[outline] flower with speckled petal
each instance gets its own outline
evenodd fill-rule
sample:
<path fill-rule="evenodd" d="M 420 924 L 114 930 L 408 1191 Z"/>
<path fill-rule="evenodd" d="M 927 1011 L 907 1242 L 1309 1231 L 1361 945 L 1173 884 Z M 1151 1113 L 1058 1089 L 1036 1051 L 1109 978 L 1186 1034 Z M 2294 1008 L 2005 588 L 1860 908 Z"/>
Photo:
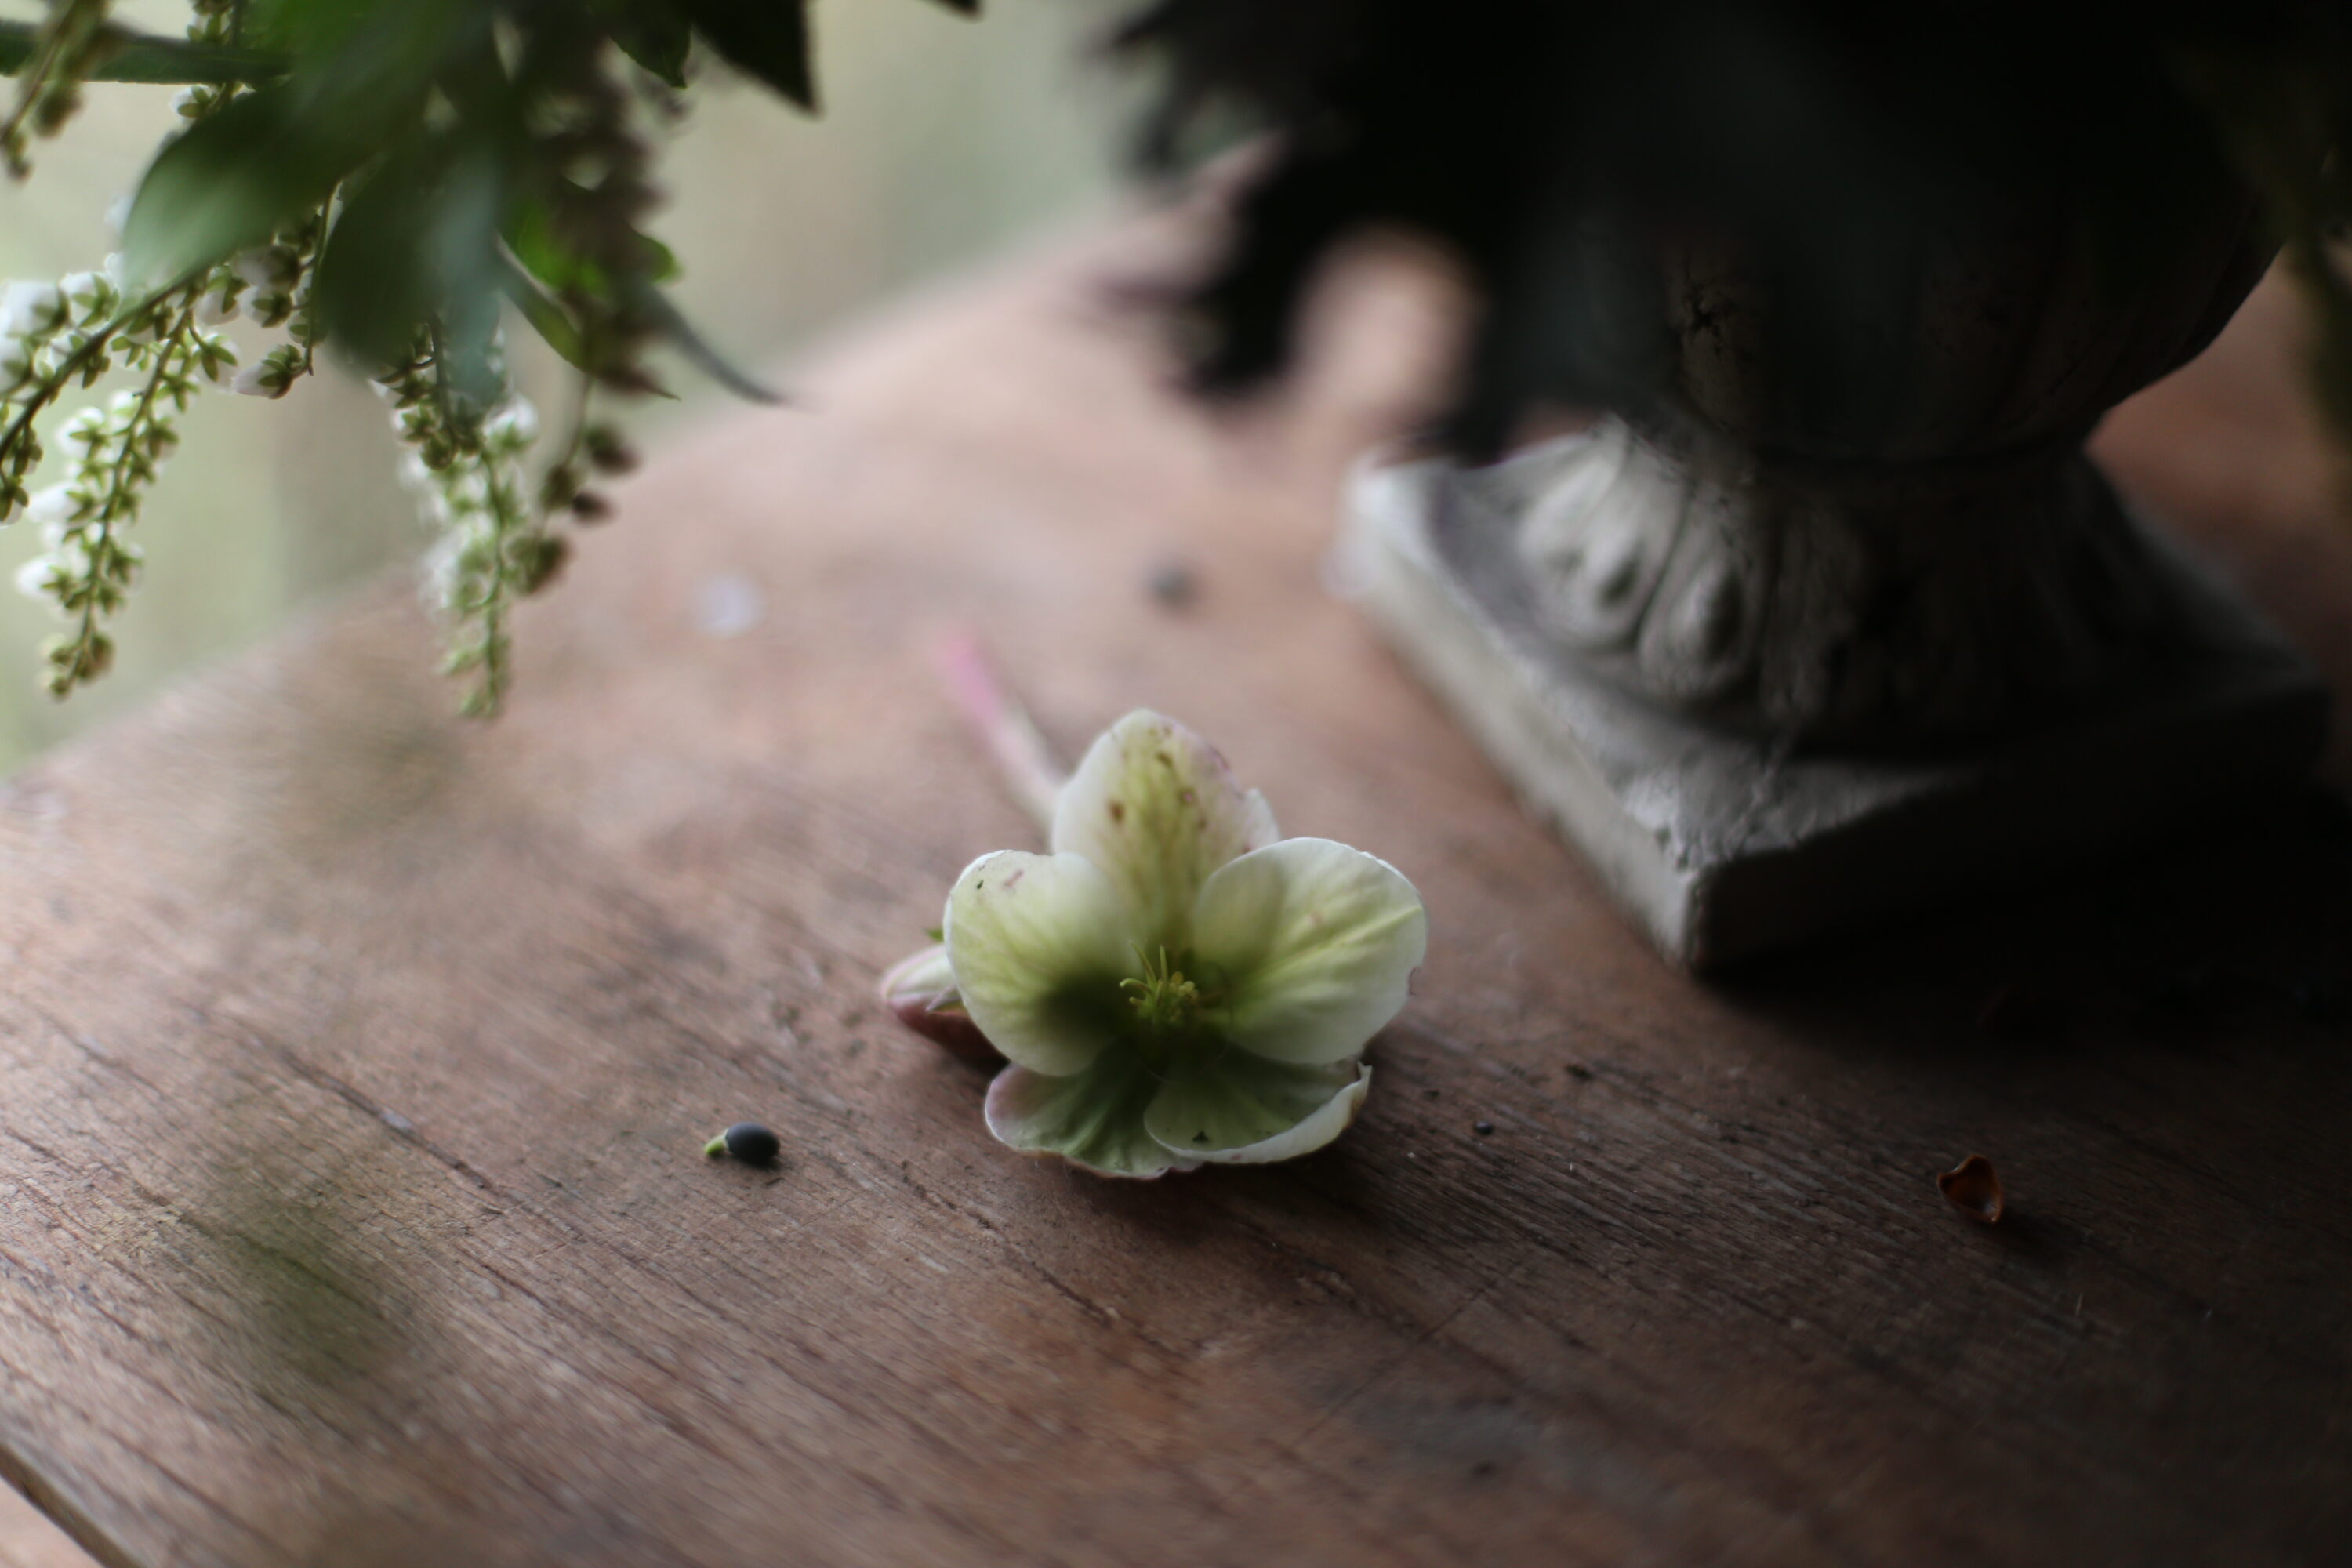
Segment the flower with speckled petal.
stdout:
<path fill-rule="evenodd" d="M 974 861 L 951 889 L 943 926 L 946 969 L 963 1015 L 1008 1062 L 986 1095 L 987 1126 L 1006 1145 L 1108 1175 L 1147 1178 L 1210 1163 L 1264 1163 L 1302 1155 L 1330 1142 L 1355 1117 L 1370 1082 L 1363 1047 L 1401 1008 L 1426 948 L 1427 917 L 1412 884 L 1387 862 L 1328 839 L 1282 838 L 1263 796 L 1239 788 L 1219 753 L 1179 723 L 1139 710 L 1097 740 L 1057 798 L 1048 854 L 1003 851 Z"/>

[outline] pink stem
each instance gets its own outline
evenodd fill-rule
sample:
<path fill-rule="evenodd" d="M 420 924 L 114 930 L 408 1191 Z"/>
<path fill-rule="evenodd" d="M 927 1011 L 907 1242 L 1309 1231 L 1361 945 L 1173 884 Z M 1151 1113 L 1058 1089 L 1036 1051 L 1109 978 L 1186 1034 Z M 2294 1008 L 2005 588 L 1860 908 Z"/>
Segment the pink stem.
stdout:
<path fill-rule="evenodd" d="M 960 630 L 942 638 L 936 653 L 940 669 L 953 699 L 986 746 L 1009 788 L 1044 830 L 1050 834 L 1056 802 L 1066 775 L 1049 745 L 1008 688 L 976 635 Z"/>

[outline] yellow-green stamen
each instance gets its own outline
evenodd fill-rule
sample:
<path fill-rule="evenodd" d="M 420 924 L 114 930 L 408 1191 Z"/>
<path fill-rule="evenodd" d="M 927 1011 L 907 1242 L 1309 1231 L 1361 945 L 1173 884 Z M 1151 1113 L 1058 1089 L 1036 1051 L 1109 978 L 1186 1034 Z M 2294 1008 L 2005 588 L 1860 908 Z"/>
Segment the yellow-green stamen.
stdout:
<path fill-rule="evenodd" d="M 1122 980 L 1121 988 L 1133 994 L 1128 998 L 1143 1022 L 1157 1031 L 1182 1029 L 1192 1024 L 1202 1002 L 1196 984 L 1172 965 L 1165 946 L 1159 949 L 1156 961 L 1139 947 L 1135 950 L 1145 972 L 1141 977 Z"/>

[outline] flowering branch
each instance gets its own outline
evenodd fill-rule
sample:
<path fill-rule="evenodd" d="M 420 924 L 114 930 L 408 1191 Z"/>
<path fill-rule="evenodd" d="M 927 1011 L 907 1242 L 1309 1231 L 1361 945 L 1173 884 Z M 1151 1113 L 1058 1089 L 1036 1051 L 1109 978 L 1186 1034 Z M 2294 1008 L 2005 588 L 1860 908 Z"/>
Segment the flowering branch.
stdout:
<path fill-rule="evenodd" d="M 393 426 L 413 449 L 404 475 L 421 494 L 442 532 L 428 559 L 428 581 L 440 608 L 456 621 L 460 631 L 445 662 L 445 671 L 474 677 L 462 710 L 472 716 L 494 713 L 503 700 L 509 678 L 511 645 L 507 621 L 513 604 L 550 582 L 565 559 L 567 545 L 550 530 L 545 516 L 527 504 L 521 464 L 538 437 L 537 414 L 526 398 L 506 392 L 488 414 L 451 385 L 446 347 L 437 334 L 421 333 L 409 360 L 378 378 L 379 390 L 394 406 Z M 505 386 L 503 364 L 493 355 L 490 368 L 502 393 Z"/>
<path fill-rule="evenodd" d="M 186 390 L 231 363 L 211 330 L 242 315 L 287 335 L 234 377 L 235 391 L 276 399 L 314 371 L 322 341 L 380 377 L 441 539 L 429 562 L 437 595 L 460 629 L 446 667 L 468 678 L 467 712 L 495 711 L 510 679 L 509 610 L 555 574 L 566 550 L 552 519 L 594 521 L 611 510 L 593 482 L 635 465 L 620 434 L 592 417 L 598 397 L 661 392 L 647 355 L 665 342 L 734 390 L 764 397 L 690 329 L 664 294 L 677 261 L 641 225 L 659 203 L 654 132 L 677 122 L 696 58 L 714 56 L 813 110 L 812 47 L 803 2 L 746 7 L 689 0 L 544 4 L 537 0 L 339 0 L 328 5 L 190 0 L 185 39 L 149 37 L 111 22 L 114 0 L 49 0 L 38 24 L 0 20 L 0 74 L 19 78 L 0 109 L 0 161 L 24 174 L 31 140 L 59 129 L 93 80 L 179 83 L 183 128 L 164 140 L 121 221 L 121 255 L 65 284 L 13 284 L 0 305 L 0 524 L 35 504 L 51 535 L 23 583 L 67 610 L 74 628 L 52 647 L 47 684 L 61 693 L 107 668 L 106 620 L 121 607 L 139 559 L 125 536 L 170 445 Z M 551 462 L 526 476 L 538 423 L 498 364 L 499 314 L 508 305 L 581 375 L 581 395 Z M 69 437 L 82 448 L 74 479 L 35 498 L 27 489 L 43 456 L 40 429 L 75 384 L 90 387 L 119 363 L 144 373 L 142 385 L 70 420 Z"/>

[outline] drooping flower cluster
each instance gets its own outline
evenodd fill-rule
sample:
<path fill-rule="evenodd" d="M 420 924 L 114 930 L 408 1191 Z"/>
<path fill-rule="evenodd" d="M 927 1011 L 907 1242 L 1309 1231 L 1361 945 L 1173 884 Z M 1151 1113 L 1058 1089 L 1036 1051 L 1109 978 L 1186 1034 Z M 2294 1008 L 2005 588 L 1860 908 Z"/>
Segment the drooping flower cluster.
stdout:
<path fill-rule="evenodd" d="M 1411 975 L 1426 953 L 1427 917 L 1412 884 L 1385 861 L 1328 839 L 1282 838 L 1262 795 L 1240 790 L 1220 755 L 1186 728 L 1139 710 L 1097 741 L 1057 799 L 1047 855 L 1005 850 L 974 861 L 950 893 L 940 944 L 895 968 L 884 993 L 901 1019 L 951 1045 L 975 1032 L 1008 1060 L 986 1096 L 987 1126 L 1006 1145 L 1108 1175 L 1150 1177 L 1210 1163 L 1261 1163 L 1293 1158 L 1326 1145 L 1351 1122 L 1370 1086 L 1363 1047 L 1403 1005 Z"/>
<path fill-rule="evenodd" d="M 242 395 L 275 399 L 284 396 L 299 378 L 313 372 L 316 349 L 321 335 L 312 300 L 312 285 L 326 232 L 323 208 L 283 230 L 270 243 L 243 254 L 211 272 L 197 300 L 196 319 L 218 326 L 243 315 L 264 329 L 284 329 L 288 337 L 236 375 L 232 389 Z"/>
<path fill-rule="evenodd" d="M 87 331 L 68 302 L 64 290 L 57 285 L 19 281 L 0 288 L 0 524 L 14 521 L 29 498 L 26 480 L 43 454 L 31 421 L 47 401 L 37 397 L 41 388 L 63 376 L 80 347 L 62 342 L 69 332 Z"/>
<path fill-rule="evenodd" d="M 141 293 L 128 288 L 119 254 L 100 271 L 78 273 L 57 282 L 15 282 L 0 293 L 0 524 L 26 513 L 42 527 L 44 549 L 16 574 L 19 589 L 56 608 L 68 628 L 43 645 L 43 685 L 58 698 L 105 672 L 114 658 L 106 623 L 121 606 L 142 564 L 140 552 L 128 536 L 179 435 L 177 421 L 200 386 L 223 384 L 237 361 L 226 340 L 212 330 L 234 319 L 248 289 L 263 325 L 291 324 L 305 371 L 314 336 L 304 305 L 322 226 L 297 226 L 260 251 Z M 72 0 L 51 7 L 5 134 L 0 134 L 12 170 L 22 174 L 26 130 L 48 134 L 79 104 L 79 79 L 120 38 L 108 42 L 106 4 Z M 134 384 L 68 415 L 55 435 L 71 452 L 68 476 L 34 495 L 28 485 L 46 454 L 39 424 L 75 388 L 89 390 L 119 366 L 135 374 Z M 234 39 L 240 8 L 235 0 L 195 0 L 187 36 L 194 46 L 221 46 Z M 179 112 L 192 122 L 204 120 L 242 90 L 225 82 L 183 93 Z"/>
<path fill-rule="evenodd" d="M 53 605 L 68 627 L 44 645 L 44 685 L 59 698 L 111 666 L 114 647 L 104 624 L 120 608 L 139 570 L 142 555 L 126 535 L 179 437 L 177 424 L 201 385 L 222 384 L 236 359 L 226 341 L 194 321 L 199 284 L 142 303 L 126 303 L 121 287 L 107 274 L 84 272 L 58 285 L 12 283 L 0 302 L 0 522 L 13 518 L 19 507 L 42 526 L 45 548 L 17 574 L 19 589 Z M 91 385 L 119 362 L 141 375 L 136 385 L 115 393 L 106 405 L 77 410 L 59 434 L 72 452 L 70 476 L 34 496 L 26 492 L 26 478 L 43 455 L 33 419 L 72 382 Z"/>
<path fill-rule="evenodd" d="M 496 710 L 507 686 L 511 644 L 507 617 L 516 601 L 545 585 L 561 567 L 567 548 L 530 500 L 524 463 L 540 433 L 536 411 L 526 398 L 509 392 L 495 410 L 467 407 L 436 370 L 433 342 L 421 338 L 411 359 L 379 377 L 376 387 L 391 406 L 394 428 L 411 451 L 403 468 L 403 479 L 419 493 L 438 534 L 427 558 L 426 583 L 434 602 L 459 628 L 444 668 L 472 678 L 464 710 L 479 714 Z"/>

